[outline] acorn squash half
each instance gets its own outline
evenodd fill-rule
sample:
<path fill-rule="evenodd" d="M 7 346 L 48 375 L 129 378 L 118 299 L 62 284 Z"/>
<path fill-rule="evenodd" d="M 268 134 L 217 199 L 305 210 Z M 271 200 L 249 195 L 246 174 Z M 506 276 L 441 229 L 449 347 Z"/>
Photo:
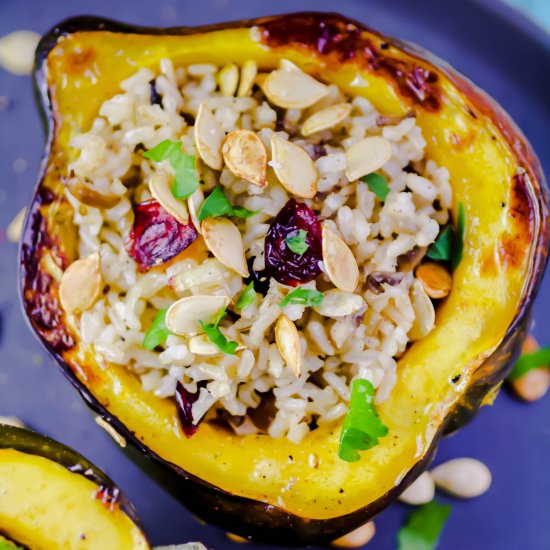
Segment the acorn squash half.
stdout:
<path fill-rule="evenodd" d="M 365 522 L 393 501 L 426 467 L 441 435 L 465 424 L 483 403 L 490 402 L 519 350 L 529 319 L 530 308 L 543 273 L 548 247 L 548 205 L 543 175 L 537 158 L 521 132 L 495 102 L 443 62 L 416 48 L 388 38 L 340 15 L 304 13 L 198 28 L 144 29 L 95 18 L 77 18 L 63 22 L 43 37 L 37 52 L 35 78 L 41 104 L 48 123 L 49 139 L 40 179 L 26 222 L 21 259 L 21 291 L 26 312 L 33 329 L 87 403 L 119 432 L 159 466 L 173 491 L 199 516 L 237 534 L 280 545 L 304 545 L 333 539 Z M 88 129 L 102 102 L 116 93 L 119 82 L 141 67 L 156 65 L 165 56 L 179 64 L 210 62 L 221 64 L 254 59 L 261 68 L 274 68 L 283 56 L 326 82 L 335 82 L 348 93 L 365 95 L 382 114 L 401 115 L 413 108 L 428 144 L 426 155 L 451 172 L 455 215 L 460 201 L 465 205 L 468 223 L 463 260 L 454 274 L 451 295 L 438 307 L 435 330 L 424 339 L 413 344 L 398 364 L 398 381 L 389 399 L 380 408 L 380 415 L 390 434 L 355 463 L 346 463 L 336 456 L 341 425 L 323 426 L 310 433 L 300 445 L 262 435 L 237 436 L 205 422 L 191 439 L 184 436 L 178 426 L 175 403 L 141 391 L 138 379 L 123 367 L 98 362 L 91 349 L 82 343 L 66 321 L 58 300 L 58 274 L 74 259 L 76 234 L 71 222 L 71 206 L 65 201 L 60 177 L 71 158 L 70 136 Z M 319 458 L 318 468 L 312 468 L 307 460 L 312 450 Z"/>
<path fill-rule="evenodd" d="M 75 451 L 51 439 L 28 430 L 0 424 L 0 543 L 3 539 L 13 542 L 18 548 L 22 546 L 35 550 L 49 550 L 53 548 L 88 550 L 146 550 L 150 548 L 146 538 L 142 531 L 134 509 L 117 487 L 105 474 Z"/>

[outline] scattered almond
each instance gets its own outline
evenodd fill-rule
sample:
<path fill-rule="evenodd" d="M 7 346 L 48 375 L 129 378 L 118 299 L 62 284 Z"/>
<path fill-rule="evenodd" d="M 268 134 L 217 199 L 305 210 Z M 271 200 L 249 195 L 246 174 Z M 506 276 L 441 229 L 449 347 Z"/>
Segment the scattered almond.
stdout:
<path fill-rule="evenodd" d="M 320 305 L 314 308 L 319 314 L 326 317 L 335 318 L 347 316 L 355 313 L 363 308 L 367 307 L 366 303 L 362 297 L 357 294 L 355 294 L 337 289 L 332 289 L 324 293 L 324 297 Z"/>
<path fill-rule="evenodd" d="M 475 498 L 485 493 L 489 488 L 492 482 L 491 472 L 484 463 L 476 459 L 470 458 L 457 458 L 444 463 L 431 470 L 431 474 L 437 487 L 459 498 Z"/>
<path fill-rule="evenodd" d="M 22 233 L 26 211 L 25 207 L 20 210 L 9 224 L 6 230 L 6 235 L 9 241 L 13 243 L 18 243 Z"/>
<path fill-rule="evenodd" d="M 99 416 L 96 416 L 95 419 L 96 424 L 109 434 L 108 435 L 112 437 L 115 441 L 121 448 L 125 448 L 127 444 L 126 439 L 122 435 L 118 433 L 113 426 L 112 426 L 105 420 Z"/>
<path fill-rule="evenodd" d="M 204 194 L 200 186 L 199 186 L 194 193 L 189 196 L 187 200 L 189 215 L 194 226 L 197 231 L 201 234 L 200 222 L 198 218 L 198 213 L 202 204 L 204 201 Z"/>
<path fill-rule="evenodd" d="M 424 472 L 399 496 L 399 500 L 410 505 L 420 505 L 425 504 L 433 500 L 435 493 L 435 484 L 433 478 L 429 472 Z"/>
<path fill-rule="evenodd" d="M 61 304 L 66 313 L 71 314 L 84 311 L 90 308 L 95 302 L 99 296 L 103 287 L 103 283 L 99 253 L 95 252 L 85 258 L 79 259 L 74 262 L 64 271 L 59 288 L 59 296 Z"/>
<path fill-rule="evenodd" d="M 420 281 L 424 289 L 429 297 L 435 299 L 440 299 L 445 297 L 450 293 L 452 286 L 452 279 L 450 273 L 440 264 L 433 262 L 427 262 L 418 267 L 415 274 L 417 279 Z"/>
<path fill-rule="evenodd" d="M 180 222 L 184 224 L 188 224 L 189 215 L 186 202 L 176 198 L 172 193 L 171 184 L 172 178 L 164 174 L 156 173 L 151 176 L 149 183 L 149 189 L 152 196 L 162 207 L 166 211 Z"/>
<path fill-rule="evenodd" d="M 378 136 L 372 136 L 363 139 L 352 145 L 346 152 L 347 164 L 346 171 L 346 175 L 349 181 L 355 181 L 361 177 L 376 171 L 383 167 L 390 159 L 392 154 L 391 143 L 385 138 Z"/>
<path fill-rule="evenodd" d="M 0 66 L 17 75 L 26 75 L 31 73 L 33 65 L 35 50 L 40 39 L 40 35 L 33 31 L 27 30 L 19 30 L 8 34 L 0 38 Z"/>
<path fill-rule="evenodd" d="M 257 73 L 257 63 L 253 60 L 248 60 L 242 65 L 241 70 L 240 81 L 237 94 L 239 98 L 240 97 L 247 96 L 251 91 L 255 81 Z"/>
<path fill-rule="evenodd" d="M 223 308 L 229 306 L 230 300 L 228 296 L 210 295 L 196 295 L 182 298 L 172 304 L 166 313 L 165 322 L 168 329 L 174 333 L 180 335 L 193 335 L 202 331 L 199 322 L 208 323 Z"/>
<path fill-rule="evenodd" d="M 550 386 L 550 370 L 549 366 L 542 366 L 542 367 L 531 369 L 518 379 L 510 381 L 510 385 L 518 397 L 528 402 L 533 402 L 539 400 L 547 393 Z M 528 335 L 522 347 L 522 353 L 525 354 L 533 353 L 539 349 L 539 344 L 532 335 Z"/>
<path fill-rule="evenodd" d="M 374 522 L 371 521 L 366 524 L 335 540 L 331 542 L 331 545 L 340 548 L 357 548 L 367 544 L 367 543 L 371 541 L 374 536 L 376 531 Z"/>
<path fill-rule="evenodd" d="M 301 373 L 301 364 L 302 360 L 301 353 L 301 345 L 298 331 L 294 323 L 284 315 L 280 315 L 276 323 L 275 330 L 275 338 L 277 346 L 282 357 L 285 362 L 292 370 L 298 378 Z"/>
<path fill-rule="evenodd" d="M 340 104 L 332 105 L 315 113 L 310 116 L 303 122 L 301 130 L 302 135 L 307 136 L 334 127 L 348 117 L 351 111 L 351 105 L 348 103 L 342 103 Z"/>
<path fill-rule="evenodd" d="M 323 260 L 327 274 L 333 284 L 339 289 L 350 293 L 354 291 L 358 283 L 359 277 L 359 271 L 356 259 L 347 244 L 330 229 L 327 225 L 323 225 L 322 232 L 322 252 Z"/>
<path fill-rule="evenodd" d="M 435 322 L 435 312 L 433 304 L 420 281 L 415 280 L 411 286 L 411 301 L 415 315 L 415 319 L 408 334 L 410 340 L 418 340 L 423 338 L 434 328 Z"/>
<path fill-rule="evenodd" d="M 271 137 L 272 163 L 273 169 L 280 182 L 289 192 L 295 196 L 303 198 L 313 198 L 317 191 L 317 187 L 318 173 L 312 160 L 304 149 L 295 144 L 283 139 L 274 133 Z"/>
<path fill-rule="evenodd" d="M 239 70 L 237 66 L 233 63 L 231 63 L 222 68 L 218 74 L 217 78 L 221 93 L 225 96 L 234 96 L 235 92 L 236 92 L 239 80 Z"/>
<path fill-rule="evenodd" d="M 324 97 L 328 94 L 328 87 L 321 83 L 302 71 L 278 69 L 269 73 L 263 82 L 262 87 L 264 93 L 270 102 L 279 107 L 287 109 L 295 108 L 302 109 L 309 107 Z"/>
<path fill-rule="evenodd" d="M 229 133 L 225 138 L 223 142 L 222 149 L 223 159 L 228 169 L 236 176 L 244 180 L 255 184 L 263 188 L 267 183 L 266 170 L 267 172 L 267 152 L 263 143 L 257 134 L 248 130 L 237 130 Z"/>
<path fill-rule="evenodd" d="M 205 103 L 201 103 L 198 110 L 194 128 L 194 134 L 196 146 L 200 156 L 206 165 L 215 170 L 221 170 L 223 165 L 222 162 L 221 147 L 225 134 L 220 124 Z"/>
<path fill-rule="evenodd" d="M 246 261 L 243 241 L 240 233 L 235 224 L 226 218 L 221 217 L 219 218 L 209 218 L 201 222 L 201 227 L 203 238 L 208 249 L 222 264 L 236 272 L 243 277 L 248 277 L 249 273 Z"/>

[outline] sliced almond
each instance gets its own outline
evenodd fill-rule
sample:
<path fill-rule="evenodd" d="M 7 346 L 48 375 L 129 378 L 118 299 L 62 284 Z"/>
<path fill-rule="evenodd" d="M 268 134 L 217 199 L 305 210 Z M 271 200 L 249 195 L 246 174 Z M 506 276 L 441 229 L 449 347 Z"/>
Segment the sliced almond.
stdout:
<path fill-rule="evenodd" d="M 411 340 L 418 340 L 426 336 L 434 328 L 435 322 L 435 312 L 434 307 L 422 284 L 416 279 L 411 286 L 411 302 L 415 315 L 415 319 L 409 332 L 408 335 Z"/>
<path fill-rule="evenodd" d="M 298 197 L 305 198 L 313 198 L 317 191 L 317 187 L 318 173 L 313 162 L 305 150 L 295 144 L 283 139 L 276 134 L 271 135 L 272 165 L 274 171 L 281 184 L 292 194 Z"/>
<path fill-rule="evenodd" d="M 433 262 L 426 262 L 418 267 L 415 273 L 416 277 L 421 283 L 429 297 L 435 299 L 440 299 L 445 297 L 450 293 L 452 285 L 452 279 L 450 273 L 440 264 Z"/>
<path fill-rule="evenodd" d="M 315 113 L 310 116 L 303 122 L 301 131 L 302 135 L 307 136 L 334 127 L 348 117 L 351 111 L 351 105 L 348 103 L 342 103 L 340 104 L 332 105 Z"/>
<path fill-rule="evenodd" d="M 301 72 L 301 70 L 296 64 L 291 61 L 287 59 L 284 58 L 280 60 L 279 65 L 280 69 L 287 71 Z"/>
<path fill-rule="evenodd" d="M 302 109 L 309 107 L 324 97 L 328 94 L 328 87 L 314 79 L 309 75 L 301 71 L 279 69 L 270 72 L 263 82 L 262 87 L 264 93 L 270 102 L 279 107 L 287 109 L 295 108 Z"/>
<path fill-rule="evenodd" d="M 235 64 L 231 63 L 222 68 L 218 74 L 217 78 L 221 93 L 225 96 L 234 96 L 235 92 L 236 92 L 239 80 L 239 69 Z"/>
<path fill-rule="evenodd" d="M 201 233 L 200 222 L 198 218 L 198 213 L 202 204 L 204 201 L 204 194 L 201 188 L 199 186 L 195 192 L 188 197 L 187 201 L 189 213 L 191 219 L 193 224 L 198 232 Z"/>
<path fill-rule="evenodd" d="M 171 178 L 163 174 L 153 174 L 150 179 L 149 184 L 149 189 L 153 198 L 157 200 L 161 207 L 183 224 L 187 224 L 189 217 L 188 210 L 185 202 L 173 196 L 171 185 Z"/>
<path fill-rule="evenodd" d="M 62 308 L 69 314 L 85 311 L 93 305 L 99 296 L 103 287 L 103 283 L 99 253 L 95 252 L 85 258 L 79 259 L 72 263 L 64 272 L 62 276 L 59 288 L 59 296 Z"/>
<path fill-rule="evenodd" d="M 238 97 L 247 96 L 251 91 L 255 81 L 257 73 L 257 63 L 253 60 L 248 60 L 242 65 L 241 70 L 240 81 L 237 93 Z"/>
<path fill-rule="evenodd" d="M 205 103 L 201 103 L 199 107 L 194 129 L 195 143 L 200 156 L 206 165 L 215 170 L 221 170 L 222 164 L 221 146 L 225 135 L 223 130 L 218 121 Z"/>
<path fill-rule="evenodd" d="M 366 309 L 367 305 L 364 299 L 359 295 L 337 289 L 332 289 L 324 293 L 322 303 L 314 309 L 321 315 L 332 318 L 336 318 L 351 315 L 362 309 Z"/>
<path fill-rule="evenodd" d="M 24 206 L 16 215 L 13 219 L 9 224 L 6 230 L 6 234 L 9 241 L 13 243 L 17 243 L 22 235 L 23 227 L 24 222 L 26 213 L 26 209 Z"/>
<path fill-rule="evenodd" d="M 282 357 L 285 362 L 292 370 L 298 378 L 301 373 L 301 345 L 298 331 L 294 323 L 284 315 L 280 315 L 276 323 L 275 330 L 275 338 L 277 346 Z"/>
<path fill-rule="evenodd" d="M 322 252 L 324 265 L 328 276 L 333 284 L 342 291 L 353 292 L 358 284 L 359 276 L 359 271 L 356 259 L 347 244 L 330 229 L 327 225 L 323 225 L 322 234 Z"/>
<path fill-rule="evenodd" d="M 249 273 L 246 261 L 242 237 L 237 227 L 227 218 L 220 217 L 218 218 L 208 218 L 201 223 L 202 234 L 206 245 L 210 252 L 225 266 L 235 271 L 243 277 L 248 277 Z"/>
<path fill-rule="evenodd" d="M 340 548 L 359 548 L 369 543 L 373 538 L 376 532 L 375 523 L 371 521 L 364 525 L 333 541 L 330 544 L 335 547 Z"/>
<path fill-rule="evenodd" d="M 165 322 L 168 329 L 178 335 L 193 335 L 202 331 L 199 322 L 209 323 L 214 316 L 223 308 L 229 306 L 230 300 L 228 296 L 210 295 L 197 295 L 182 298 L 174 303 L 170 307 L 166 313 Z"/>
<path fill-rule="evenodd" d="M 267 186 L 267 152 L 263 143 L 257 134 L 248 130 L 237 130 L 229 133 L 223 141 L 222 150 L 223 159 L 227 167 L 235 176 L 262 187 Z"/>
<path fill-rule="evenodd" d="M 351 146 L 346 152 L 347 165 L 346 170 L 346 175 L 349 181 L 355 181 L 361 177 L 376 171 L 383 167 L 390 159 L 392 154 L 391 143 L 385 138 L 378 136 L 372 136 L 363 139 Z"/>

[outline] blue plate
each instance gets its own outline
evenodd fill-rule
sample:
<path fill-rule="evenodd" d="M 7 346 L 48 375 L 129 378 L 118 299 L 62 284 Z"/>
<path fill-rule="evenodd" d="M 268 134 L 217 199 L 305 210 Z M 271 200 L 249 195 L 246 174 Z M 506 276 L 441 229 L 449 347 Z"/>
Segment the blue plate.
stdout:
<path fill-rule="evenodd" d="M 524 131 L 540 155 L 546 173 L 550 173 L 550 149 L 547 142 L 550 125 L 550 37 L 520 15 L 496 1 L 452 0 L 339 0 L 282 0 L 261 2 L 257 0 L 129 1 L 1 0 L 0 35 L 25 27 L 42 33 L 65 17 L 84 13 L 101 15 L 133 23 L 156 26 L 194 25 L 302 10 L 339 11 L 383 32 L 418 43 L 442 57 L 499 100 Z M 199 524 L 180 504 L 148 478 L 98 429 L 84 404 L 36 342 L 22 319 L 16 288 L 16 247 L 0 233 L 0 412 L 18 416 L 34 428 L 74 447 L 111 475 L 134 502 L 154 545 L 200 540 L 219 549 L 239 548 L 215 528 Z M 442 442 L 436 462 L 459 456 L 474 456 L 484 461 L 493 472 L 494 484 L 486 495 L 469 502 L 437 498 L 454 506 L 439 547 L 445 550 L 550 550 L 550 399 L 526 406 L 502 391 L 494 406 L 484 409 L 474 423 L 456 435 Z M 32 95 L 31 80 L 27 77 L 17 77 L 0 70 L 0 95 L 9 98 L 8 108 L 0 112 L 0 227 L 4 229 L 17 211 L 29 201 L 43 150 L 44 136 Z M 369 548 L 384 550 L 395 549 L 395 534 L 408 508 L 396 503 L 376 519 L 377 533 Z M 534 333 L 540 341 L 549 345 L 550 305 L 550 279 L 547 275 L 536 305 Z M 250 550 L 260 547 L 248 544 Z"/>

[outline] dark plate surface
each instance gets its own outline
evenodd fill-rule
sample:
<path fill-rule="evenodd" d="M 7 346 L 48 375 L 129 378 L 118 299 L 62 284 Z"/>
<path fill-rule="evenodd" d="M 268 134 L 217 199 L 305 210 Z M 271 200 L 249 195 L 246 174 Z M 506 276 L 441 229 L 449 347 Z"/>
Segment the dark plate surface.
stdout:
<path fill-rule="evenodd" d="M 0 36 L 16 29 L 31 29 L 42 33 L 66 16 L 88 13 L 138 24 L 155 26 L 196 25 L 301 10 L 338 11 L 390 35 L 414 41 L 442 57 L 495 97 L 519 124 L 540 155 L 546 173 L 550 175 L 550 150 L 547 137 L 550 126 L 550 36 L 495 0 L 277 0 L 124 1 L 100 0 L 0 0 Z M 239 548 L 215 528 L 197 523 L 186 510 L 145 475 L 117 449 L 106 434 L 98 429 L 84 404 L 41 349 L 22 319 L 16 288 L 16 246 L 6 241 L 4 230 L 17 211 L 27 203 L 36 179 L 45 139 L 33 99 L 30 78 L 13 76 L 0 69 L 0 96 L 8 97 L 9 106 L 0 113 L 0 344 L 0 414 L 17 415 L 32 427 L 76 448 L 108 473 L 133 501 L 154 544 L 173 544 L 196 539 L 219 549 Z M 489 492 L 477 500 L 463 502 L 437 497 L 453 504 L 453 512 L 441 540 L 441 550 L 549 550 L 550 541 L 550 398 L 529 406 L 519 402 L 503 391 L 493 407 L 485 408 L 475 422 L 460 433 L 443 441 L 435 462 L 461 456 L 474 456 L 484 461 L 493 472 L 494 482 Z M 395 534 L 408 508 L 396 503 L 377 519 L 377 535 L 368 548 L 383 550 L 395 549 Z M 550 279 L 547 275 L 535 307 L 535 334 L 541 343 L 550 344 Z"/>

